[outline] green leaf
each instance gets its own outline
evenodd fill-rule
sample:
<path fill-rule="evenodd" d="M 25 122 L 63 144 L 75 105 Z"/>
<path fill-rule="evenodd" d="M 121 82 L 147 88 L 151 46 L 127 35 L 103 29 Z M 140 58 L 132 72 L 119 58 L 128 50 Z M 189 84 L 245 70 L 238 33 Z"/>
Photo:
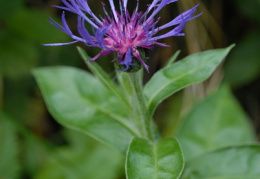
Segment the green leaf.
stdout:
<path fill-rule="evenodd" d="M 0 111 L 0 162 L 0 178 L 7 179 L 13 179 L 18 178 L 19 174 L 20 166 L 19 168 L 18 147 L 18 143 L 15 130 L 14 127 L 9 120 L 9 119 L 4 113 Z"/>
<path fill-rule="evenodd" d="M 260 179 L 260 145 L 246 145 L 244 146 L 235 146 L 222 149 L 209 153 L 199 157 L 195 158 L 187 163 L 182 179 Z"/>
<path fill-rule="evenodd" d="M 194 107 L 194 108 L 184 120 L 184 122 L 178 134 L 178 137 L 181 143 L 183 150 L 185 158 L 188 160 L 194 157 L 210 150 L 225 146 L 237 144 L 248 143 L 255 141 L 253 130 L 249 122 L 248 118 L 241 108 L 238 103 L 234 98 L 226 87 L 223 87 L 217 92 L 208 97 Z"/>
<path fill-rule="evenodd" d="M 134 138 L 130 145 L 127 153 L 126 166 L 126 173 L 128 179 L 177 179 L 181 174 L 184 167 L 184 160 L 180 146 L 177 140 L 173 138 L 164 139 L 156 142 L 152 142 L 141 138 Z"/>
<path fill-rule="evenodd" d="M 201 82 L 209 77 L 226 56 L 233 47 L 234 45 L 229 46 L 229 47 L 222 49 L 211 50 L 191 55 L 168 67 L 164 68 L 156 73 L 146 85 L 144 89 L 145 97 L 146 95 L 147 101 L 148 109 L 152 116 L 154 111 L 160 102 L 177 91 L 189 85 L 196 83 Z"/>
<path fill-rule="evenodd" d="M 118 152 L 93 140 L 85 135 L 75 131 L 70 131 L 67 135 L 67 137 L 69 133 L 70 142 L 69 140 L 69 146 L 64 146 L 60 147 L 51 154 L 49 156 L 47 160 L 44 164 L 42 168 L 37 174 L 35 178 L 38 179 L 58 179 L 62 178 L 71 179 L 114 179 L 119 177 L 123 172 L 123 168 L 124 160 L 122 155 Z"/>
<path fill-rule="evenodd" d="M 129 117 L 128 111 L 122 101 L 103 85 L 97 78 L 90 74 L 74 68 L 66 67 L 57 67 L 55 68 L 43 68 L 34 70 L 34 74 L 41 89 L 49 110 L 56 120 L 65 126 L 70 128 L 79 130 L 92 136 L 93 137 L 114 147 L 122 152 L 125 152 L 130 142 L 134 136 L 139 136 L 133 121 Z"/>

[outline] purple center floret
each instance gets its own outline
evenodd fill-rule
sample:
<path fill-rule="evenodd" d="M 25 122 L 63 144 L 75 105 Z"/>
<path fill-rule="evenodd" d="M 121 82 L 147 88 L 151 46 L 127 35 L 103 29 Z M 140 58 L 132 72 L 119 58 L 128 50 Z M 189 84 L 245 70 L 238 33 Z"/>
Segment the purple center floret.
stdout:
<path fill-rule="evenodd" d="M 173 36 L 183 36 L 182 31 L 187 21 L 191 20 L 200 15 L 194 16 L 193 15 L 198 5 L 184 12 L 168 23 L 157 28 L 156 25 L 159 20 L 153 17 L 166 5 L 178 0 L 153 0 L 145 12 L 138 12 L 139 0 L 137 0 L 137 5 L 131 16 L 127 9 L 127 4 L 128 0 L 119 0 L 120 8 L 120 13 L 115 9 L 114 0 L 109 0 L 110 6 L 112 11 L 111 16 L 105 9 L 105 4 L 102 3 L 103 8 L 105 13 L 105 17 L 98 18 L 91 10 L 86 0 L 62 0 L 65 6 L 54 6 L 56 7 L 74 13 L 78 15 L 78 31 L 80 36 L 77 36 L 72 33 L 65 19 L 65 12 L 62 13 L 62 26 L 57 23 L 52 19 L 50 19 L 50 23 L 70 36 L 75 41 L 67 43 L 43 44 L 47 46 L 55 46 L 72 44 L 80 41 L 91 47 L 98 47 L 103 50 L 89 61 L 94 61 L 100 57 L 116 51 L 118 63 L 125 66 L 124 71 L 128 70 L 129 66 L 133 65 L 133 57 L 137 58 L 139 61 L 148 72 L 148 67 L 143 60 L 140 55 L 138 48 L 145 48 L 150 49 L 154 47 L 155 45 L 164 47 L 168 45 L 157 42 L 157 40 Z M 174 28 L 167 33 L 155 36 L 160 30 L 174 26 Z M 89 33 L 85 26 L 85 22 L 88 22 L 93 28 L 93 34 Z"/>

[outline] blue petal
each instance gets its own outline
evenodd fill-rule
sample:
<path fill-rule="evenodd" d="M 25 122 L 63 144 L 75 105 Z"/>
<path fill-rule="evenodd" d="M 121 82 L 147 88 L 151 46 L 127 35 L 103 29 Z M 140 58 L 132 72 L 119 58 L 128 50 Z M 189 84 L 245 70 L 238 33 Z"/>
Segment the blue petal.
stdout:
<path fill-rule="evenodd" d="M 97 46 L 97 44 L 93 41 L 93 37 L 90 35 L 88 31 L 85 27 L 84 20 L 82 17 L 78 16 L 78 31 L 79 33 L 83 38 L 86 42 L 85 41 L 86 45 L 91 46 Z"/>
<path fill-rule="evenodd" d="M 120 65 L 124 65 L 127 67 L 125 69 L 121 70 L 123 72 L 128 70 L 129 68 L 129 66 L 134 65 L 136 64 L 132 64 L 132 55 L 131 50 L 129 47 L 128 50 L 125 56 L 124 61 L 123 59 L 120 63 Z"/>
<path fill-rule="evenodd" d="M 109 0 L 109 1 L 113 15 L 114 15 L 114 19 L 115 19 L 117 23 L 118 21 L 118 17 L 117 13 L 115 9 L 114 1 L 113 0 Z"/>
<path fill-rule="evenodd" d="M 156 40 L 165 38 L 173 36 L 184 36 L 184 35 L 183 33 L 179 33 L 184 29 L 186 23 L 187 22 L 183 19 L 181 23 L 180 22 L 179 26 L 175 27 L 174 29 L 167 33 L 156 37 L 151 38 L 151 40 Z"/>
<path fill-rule="evenodd" d="M 184 12 L 168 23 L 164 25 L 159 27 L 160 30 L 169 27 L 179 24 L 183 21 L 183 19 L 186 21 L 188 21 L 193 19 L 202 14 L 200 14 L 196 16 L 192 17 L 196 10 L 196 9 L 199 5 L 198 3 L 197 5 L 190 9 Z"/>
<path fill-rule="evenodd" d="M 96 40 L 97 40 L 100 47 L 100 48 L 104 49 L 109 50 L 108 47 L 105 46 L 104 41 L 104 37 L 108 30 L 111 28 L 112 24 L 111 25 L 107 27 L 107 26 L 102 27 L 98 29 L 94 32 L 94 34 L 96 38 Z"/>
<path fill-rule="evenodd" d="M 62 43 L 57 43 L 47 44 L 43 44 L 41 45 L 48 46 L 55 46 L 68 45 L 79 42 L 77 41 L 72 41 L 74 42 Z"/>
<path fill-rule="evenodd" d="M 156 9 L 155 9 L 151 15 L 147 20 L 148 21 L 152 19 L 163 7 L 170 3 L 178 1 L 179 0 L 161 0 L 160 4 L 158 5 Z M 157 0 L 153 0 L 157 3 L 159 1 Z"/>
<path fill-rule="evenodd" d="M 62 19 L 62 24 L 64 28 L 65 29 L 67 34 L 71 36 L 73 35 L 66 21 L 65 17 L 65 13 L 63 10 L 61 21 Z"/>
<path fill-rule="evenodd" d="M 71 11 L 85 19 L 87 22 L 95 28 L 100 28 L 92 21 L 83 13 L 81 9 L 82 9 L 81 5 L 80 7 L 79 4 L 76 3 L 75 0 L 69 0 L 70 3 L 67 2 L 67 0 L 62 0 L 62 1 L 69 10 L 70 8 L 70 12 Z"/>
<path fill-rule="evenodd" d="M 126 10 L 127 8 L 127 4 L 128 0 L 123 0 L 123 5 Z"/>

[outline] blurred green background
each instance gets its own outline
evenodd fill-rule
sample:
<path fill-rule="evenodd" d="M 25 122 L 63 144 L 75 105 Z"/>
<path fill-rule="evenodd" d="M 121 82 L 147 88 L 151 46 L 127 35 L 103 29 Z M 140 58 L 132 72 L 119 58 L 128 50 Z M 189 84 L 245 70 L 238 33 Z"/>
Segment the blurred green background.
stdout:
<path fill-rule="evenodd" d="M 81 134 L 65 129 L 55 122 L 46 109 L 42 96 L 31 73 L 32 68 L 49 66 L 68 65 L 88 70 L 76 49 L 76 45 L 53 47 L 42 46 L 43 43 L 69 42 L 70 38 L 47 22 L 49 16 L 60 22 L 61 10 L 52 7 L 52 5 L 61 5 L 60 0 L 17 0 L 7 1 L 1 0 L 0 11 L 0 178 L 6 179 L 19 178 L 38 178 L 43 179 L 54 178 L 124 179 L 124 157 L 117 152 Z M 168 22 L 180 13 L 200 3 L 197 13 L 203 12 L 203 15 L 187 23 L 185 30 L 186 36 L 165 39 L 162 41 L 172 46 L 171 48 L 155 48 L 151 51 L 147 51 L 151 72 L 145 75 L 145 82 L 149 79 L 155 71 L 163 67 L 176 50 L 182 50 L 180 57 L 197 52 L 215 48 L 225 47 L 236 42 L 236 46 L 225 61 L 212 76 L 208 81 L 192 86 L 179 92 L 160 105 L 155 115 L 155 119 L 163 136 L 172 136 L 175 125 L 174 119 L 184 117 L 195 103 L 217 88 L 222 84 L 228 84 L 244 109 L 251 119 L 257 135 L 260 133 L 260 0 L 236 0 L 230 1 L 217 0 L 205 1 L 181 0 L 168 6 L 160 12 L 161 24 Z M 113 78 L 115 74 L 112 63 L 113 55 L 99 58 L 98 62 Z M 93 0 L 89 0 L 89 5 L 95 13 L 103 15 L 101 3 Z M 68 14 L 67 19 L 73 31 L 76 31 L 76 19 L 74 15 Z M 96 55 L 100 50 L 86 47 L 82 44 L 76 44 L 85 48 L 90 57 Z M 140 8 L 144 10 L 149 0 L 140 0 Z M 129 9 L 133 9 L 136 1 L 132 0 L 129 3 Z M 103 0 L 108 6 L 108 2 Z"/>

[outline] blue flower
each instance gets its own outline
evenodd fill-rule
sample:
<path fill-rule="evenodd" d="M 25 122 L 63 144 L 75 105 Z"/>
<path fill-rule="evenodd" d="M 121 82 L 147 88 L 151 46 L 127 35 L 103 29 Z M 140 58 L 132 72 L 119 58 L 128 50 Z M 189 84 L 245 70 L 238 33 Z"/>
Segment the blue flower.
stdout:
<path fill-rule="evenodd" d="M 104 17 L 98 17 L 93 13 L 88 4 L 87 0 L 62 0 L 64 6 L 54 6 L 60 9 L 64 10 L 61 17 L 62 25 L 60 25 L 50 18 L 50 23 L 71 37 L 74 41 L 67 43 L 43 44 L 47 46 L 53 46 L 66 45 L 78 42 L 82 42 L 91 47 L 98 47 L 102 49 L 102 51 L 89 61 L 94 61 L 100 57 L 116 51 L 118 64 L 125 66 L 125 71 L 128 70 L 131 65 L 135 65 L 132 60 L 134 56 L 144 68 L 148 71 L 148 67 L 142 58 L 138 49 L 143 48 L 151 49 L 156 46 L 166 47 L 166 45 L 157 41 L 161 39 L 173 36 L 183 36 L 182 30 L 184 29 L 186 22 L 200 15 L 193 16 L 198 5 L 182 13 L 171 21 L 161 26 L 157 27 L 156 26 L 160 18 L 155 19 L 155 17 L 162 8 L 168 4 L 178 1 L 176 0 L 153 0 L 151 4 L 149 4 L 145 12 L 139 11 L 139 0 L 137 0 L 137 4 L 135 9 L 131 15 L 127 9 L 127 4 L 128 0 L 119 0 L 120 7 L 120 11 L 115 10 L 114 0 L 109 0 L 112 14 L 110 14 L 106 11 L 105 4 L 102 3 L 105 15 Z M 71 31 L 65 19 L 65 11 L 68 11 L 77 14 L 78 18 L 78 28 L 79 36 L 74 35 Z M 157 35 L 158 31 L 170 27 L 173 29 L 162 35 Z M 93 29 L 91 34 L 85 27 L 85 23 L 89 23 Z"/>

